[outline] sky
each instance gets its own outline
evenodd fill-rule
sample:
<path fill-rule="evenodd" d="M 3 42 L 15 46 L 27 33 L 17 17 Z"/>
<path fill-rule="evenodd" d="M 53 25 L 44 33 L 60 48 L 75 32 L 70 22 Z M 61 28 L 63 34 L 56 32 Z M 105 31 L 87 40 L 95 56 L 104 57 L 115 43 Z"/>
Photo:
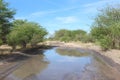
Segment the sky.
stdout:
<path fill-rule="evenodd" d="M 90 31 L 91 24 L 93 23 L 95 17 L 99 11 L 101 9 L 109 5 L 114 5 L 120 3 L 120 0 L 4 0 L 10 4 L 9 7 L 15 9 L 16 11 L 15 19 L 27 19 L 29 21 L 33 21 L 38 23 L 45 28 L 51 34 L 52 34 L 56 31 L 60 29 L 66 29 L 73 30 L 80 29 L 84 30 L 88 32 Z"/>

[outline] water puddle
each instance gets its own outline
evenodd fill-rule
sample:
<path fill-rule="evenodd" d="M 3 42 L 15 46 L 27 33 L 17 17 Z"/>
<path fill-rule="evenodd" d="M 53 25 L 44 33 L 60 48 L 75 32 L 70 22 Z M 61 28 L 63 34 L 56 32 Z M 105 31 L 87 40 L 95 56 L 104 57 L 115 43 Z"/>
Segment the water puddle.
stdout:
<path fill-rule="evenodd" d="M 79 49 L 58 48 L 54 48 L 52 49 L 46 50 L 45 52 L 35 56 L 27 61 L 26 62 L 26 63 L 9 75 L 7 76 L 6 77 L 4 80 L 119 80 L 120 78 L 118 72 L 111 67 L 109 66 L 100 59 L 99 58 L 99 57 L 93 55 L 90 51 Z"/>

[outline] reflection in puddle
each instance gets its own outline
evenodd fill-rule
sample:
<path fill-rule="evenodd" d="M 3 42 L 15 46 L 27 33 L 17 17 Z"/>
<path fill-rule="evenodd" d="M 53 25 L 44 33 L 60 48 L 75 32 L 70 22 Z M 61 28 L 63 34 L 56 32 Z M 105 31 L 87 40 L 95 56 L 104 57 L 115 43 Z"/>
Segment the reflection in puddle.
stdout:
<path fill-rule="evenodd" d="M 83 57 L 91 55 L 90 54 L 83 51 L 84 50 L 79 51 L 78 49 L 74 49 L 62 48 L 58 48 L 57 47 L 56 52 L 62 56 L 68 56 L 79 57 Z"/>
<path fill-rule="evenodd" d="M 60 48 L 52 48 L 54 49 L 47 50 L 43 53 L 45 54 L 37 55 L 30 59 L 23 65 L 18 69 L 16 70 L 5 78 L 4 80 L 119 80 L 118 76 L 119 74 L 113 70 L 108 66 L 103 64 L 103 63 L 99 58 L 92 55 L 93 54 L 87 53 L 90 51 L 80 49 L 76 49 Z M 113 73 L 115 74 L 110 74 Z"/>

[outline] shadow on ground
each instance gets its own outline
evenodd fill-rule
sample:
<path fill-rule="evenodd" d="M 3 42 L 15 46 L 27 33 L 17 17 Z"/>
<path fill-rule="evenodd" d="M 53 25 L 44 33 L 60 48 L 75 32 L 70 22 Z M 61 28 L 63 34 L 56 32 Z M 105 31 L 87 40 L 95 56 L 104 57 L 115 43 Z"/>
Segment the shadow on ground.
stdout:
<path fill-rule="evenodd" d="M 25 60 L 29 58 L 30 57 L 18 54 L 4 54 L 0 55 L 0 61 L 7 62 L 16 62 Z"/>
<path fill-rule="evenodd" d="M 39 46 L 32 48 L 28 48 L 20 50 L 16 50 L 15 52 L 7 54 L 3 54 L 3 53 L 4 52 L 0 53 L 0 61 L 3 62 L 16 62 L 23 61 L 30 58 L 31 57 L 35 55 L 43 55 L 44 51 L 44 50 L 53 48 L 55 46 L 45 46 L 41 45 L 43 46 Z M 0 52 L 1 52 L 1 51 L 0 50 Z M 18 52 L 20 53 L 17 53 Z"/>
<path fill-rule="evenodd" d="M 26 54 L 33 55 L 43 54 L 45 52 L 43 51 L 47 49 L 51 49 L 56 46 L 49 46 L 41 45 L 43 46 L 39 46 L 31 48 L 24 49 L 19 52 L 21 52 Z"/>

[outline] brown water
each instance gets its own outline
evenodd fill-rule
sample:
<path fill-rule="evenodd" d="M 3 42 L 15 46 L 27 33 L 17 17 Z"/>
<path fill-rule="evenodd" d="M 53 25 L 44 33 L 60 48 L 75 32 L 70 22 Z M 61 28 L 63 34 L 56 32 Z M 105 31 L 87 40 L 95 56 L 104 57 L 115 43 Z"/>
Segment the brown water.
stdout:
<path fill-rule="evenodd" d="M 92 51 L 89 51 L 80 49 L 76 49 L 58 48 L 52 48 L 54 49 L 44 50 L 46 51 L 42 54 L 37 55 L 30 59 L 26 61 L 26 63 L 6 77 L 4 80 L 120 80 L 120 76 L 118 71 L 105 63 L 104 62 L 104 61 L 99 58 L 100 57 L 94 56 Z"/>

